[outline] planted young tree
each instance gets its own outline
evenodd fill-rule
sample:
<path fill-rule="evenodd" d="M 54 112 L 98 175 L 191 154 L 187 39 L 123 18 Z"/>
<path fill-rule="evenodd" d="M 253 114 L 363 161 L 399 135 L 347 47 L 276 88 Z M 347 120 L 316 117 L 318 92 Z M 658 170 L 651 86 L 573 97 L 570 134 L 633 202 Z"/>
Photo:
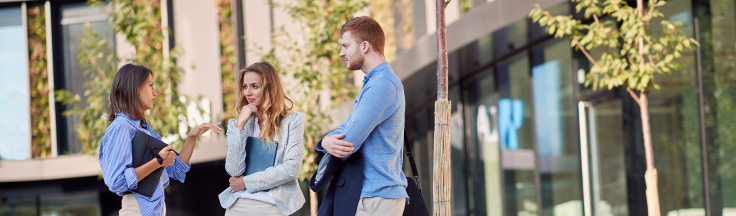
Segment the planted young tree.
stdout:
<path fill-rule="evenodd" d="M 452 215 L 450 198 L 451 199 L 452 181 L 450 139 L 451 141 L 450 126 L 451 102 L 448 98 L 448 69 L 447 42 L 446 33 L 445 10 L 450 1 L 436 0 L 436 27 L 437 31 L 436 35 L 437 53 L 437 87 L 438 91 L 435 103 L 433 166 L 432 191 L 433 197 L 433 215 Z"/>
<path fill-rule="evenodd" d="M 115 32 L 124 36 L 126 41 L 134 47 L 135 55 L 130 59 L 121 60 L 145 66 L 153 70 L 154 84 L 158 94 L 157 104 L 147 114 L 147 120 L 155 131 L 159 133 L 164 141 L 169 143 L 177 148 L 183 144 L 187 129 L 182 135 L 181 130 L 186 124 L 188 111 L 186 105 L 188 97 L 178 94 L 178 85 L 180 81 L 180 71 L 175 62 L 175 58 L 179 52 L 175 49 L 170 51 L 170 55 L 165 55 L 166 50 L 164 32 L 169 30 L 162 25 L 160 0 L 144 0 L 138 1 L 116 0 L 109 1 L 97 0 L 91 0 L 87 3 L 93 6 L 109 4 L 113 6 L 110 15 L 110 21 Z M 80 117 L 80 123 L 74 128 L 82 143 L 82 152 L 86 154 L 96 154 L 102 138 L 108 126 L 106 119 L 110 89 L 120 61 L 107 41 L 87 25 L 84 30 L 78 51 L 76 55 L 85 76 L 89 77 L 89 81 L 85 82 L 85 100 L 81 102 L 81 97 L 66 90 L 56 90 L 57 101 L 67 104 L 74 104 L 73 108 L 64 112 L 65 115 L 76 115 Z M 201 115 L 202 109 L 195 112 Z"/>
<path fill-rule="evenodd" d="M 581 51 L 593 65 L 586 77 L 585 86 L 591 86 L 595 89 L 604 88 L 612 89 L 619 86 L 623 86 L 640 107 L 647 170 L 645 174 L 648 215 L 653 216 L 659 216 L 660 212 L 657 182 L 657 171 L 654 166 L 652 144 L 649 118 L 648 95 L 652 89 L 660 89 L 655 80 L 656 74 L 663 75 L 669 74 L 672 70 L 682 68 L 677 59 L 686 51 L 698 45 L 696 40 L 680 33 L 681 22 L 672 23 L 666 19 L 657 24 L 662 26 L 664 34 L 653 34 L 650 22 L 655 18 L 665 16 L 656 8 L 664 6 L 667 2 L 660 0 L 651 0 L 645 5 L 643 0 L 637 0 L 636 7 L 632 7 L 623 0 L 572 0 L 577 3 L 576 8 L 577 12 L 583 11 L 586 19 L 593 19 L 589 24 L 585 24 L 581 21 L 574 19 L 572 15 L 562 16 L 553 16 L 538 5 L 531 12 L 529 17 L 542 26 L 546 26 L 548 33 L 553 35 L 557 38 L 568 36 L 571 40 L 571 46 Z M 605 50 L 597 59 L 590 54 L 591 50 L 600 47 Z M 601 20 L 605 15 L 616 19 L 614 20 Z"/>

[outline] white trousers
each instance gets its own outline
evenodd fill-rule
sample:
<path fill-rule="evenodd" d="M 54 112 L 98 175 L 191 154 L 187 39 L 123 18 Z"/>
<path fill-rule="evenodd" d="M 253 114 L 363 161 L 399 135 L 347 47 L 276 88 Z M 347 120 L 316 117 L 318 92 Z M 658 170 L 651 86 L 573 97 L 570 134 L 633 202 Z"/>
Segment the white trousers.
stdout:
<path fill-rule="evenodd" d="M 225 216 L 283 216 L 286 215 L 281 212 L 276 205 L 256 200 L 242 198 L 238 198 L 236 202 L 229 208 L 226 209 Z"/>
<path fill-rule="evenodd" d="M 122 207 L 120 211 L 119 212 L 119 216 L 142 216 L 142 214 L 140 210 L 139 205 L 133 194 L 127 194 L 123 196 L 122 203 Z M 163 215 L 166 215 L 166 208 L 164 204 Z"/>
<path fill-rule="evenodd" d="M 360 198 L 356 212 L 355 216 L 401 216 L 404 211 L 406 200 L 405 198 L 397 199 L 392 199 L 377 197 L 366 197 L 361 199 Z"/>

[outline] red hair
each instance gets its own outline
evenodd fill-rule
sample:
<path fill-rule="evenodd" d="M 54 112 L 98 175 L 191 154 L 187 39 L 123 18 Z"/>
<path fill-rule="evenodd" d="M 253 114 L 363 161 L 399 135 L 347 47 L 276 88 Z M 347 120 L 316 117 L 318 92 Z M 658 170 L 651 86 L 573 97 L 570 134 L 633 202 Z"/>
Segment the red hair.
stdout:
<path fill-rule="evenodd" d="M 342 26 L 340 32 L 340 36 L 347 32 L 350 32 L 352 37 L 355 38 L 357 43 L 361 43 L 366 40 L 371 46 L 374 50 L 384 56 L 384 51 L 385 37 L 384 32 L 378 22 L 372 18 L 367 16 L 359 16 L 361 17 L 356 17 L 349 20 L 344 24 Z"/>

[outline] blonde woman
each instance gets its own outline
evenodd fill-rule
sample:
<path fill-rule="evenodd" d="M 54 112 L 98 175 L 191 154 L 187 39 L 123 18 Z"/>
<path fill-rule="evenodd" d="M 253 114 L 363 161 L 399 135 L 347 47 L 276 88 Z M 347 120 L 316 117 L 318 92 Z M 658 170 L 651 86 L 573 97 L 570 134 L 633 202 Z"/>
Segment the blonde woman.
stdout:
<path fill-rule="evenodd" d="M 288 215 L 292 214 L 301 208 L 305 201 L 297 180 L 300 175 L 304 151 L 303 142 L 304 127 L 303 123 L 304 117 L 301 113 L 288 113 L 293 104 L 291 100 L 285 96 L 278 74 L 273 66 L 266 62 L 257 62 L 242 70 L 237 77 L 240 89 L 237 93 L 238 101 L 236 106 L 239 116 L 235 119 L 229 120 L 227 131 L 228 150 L 226 160 L 226 171 L 231 175 L 229 188 L 225 189 L 219 196 L 222 207 L 226 209 L 225 215 Z M 247 156 L 245 150 L 247 137 L 256 137 L 269 141 L 278 141 L 274 166 L 260 172 L 253 173 L 247 176 L 242 176 L 245 171 L 245 160 Z"/>

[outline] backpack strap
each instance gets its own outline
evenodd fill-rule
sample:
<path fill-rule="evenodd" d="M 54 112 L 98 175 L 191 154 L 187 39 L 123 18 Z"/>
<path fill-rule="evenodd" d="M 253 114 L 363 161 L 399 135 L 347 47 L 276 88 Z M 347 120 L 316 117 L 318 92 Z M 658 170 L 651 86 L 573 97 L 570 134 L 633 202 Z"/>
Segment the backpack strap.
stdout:
<path fill-rule="evenodd" d="M 411 146 L 408 141 L 408 138 L 406 134 L 406 131 L 404 131 L 404 143 L 406 150 L 406 154 L 409 160 L 411 168 L 412 173 L 412 177 L 418 180 L 419 178 L 419 173 L 417 169 L 413 154 L 413 153 L 410 146 Z"/>

